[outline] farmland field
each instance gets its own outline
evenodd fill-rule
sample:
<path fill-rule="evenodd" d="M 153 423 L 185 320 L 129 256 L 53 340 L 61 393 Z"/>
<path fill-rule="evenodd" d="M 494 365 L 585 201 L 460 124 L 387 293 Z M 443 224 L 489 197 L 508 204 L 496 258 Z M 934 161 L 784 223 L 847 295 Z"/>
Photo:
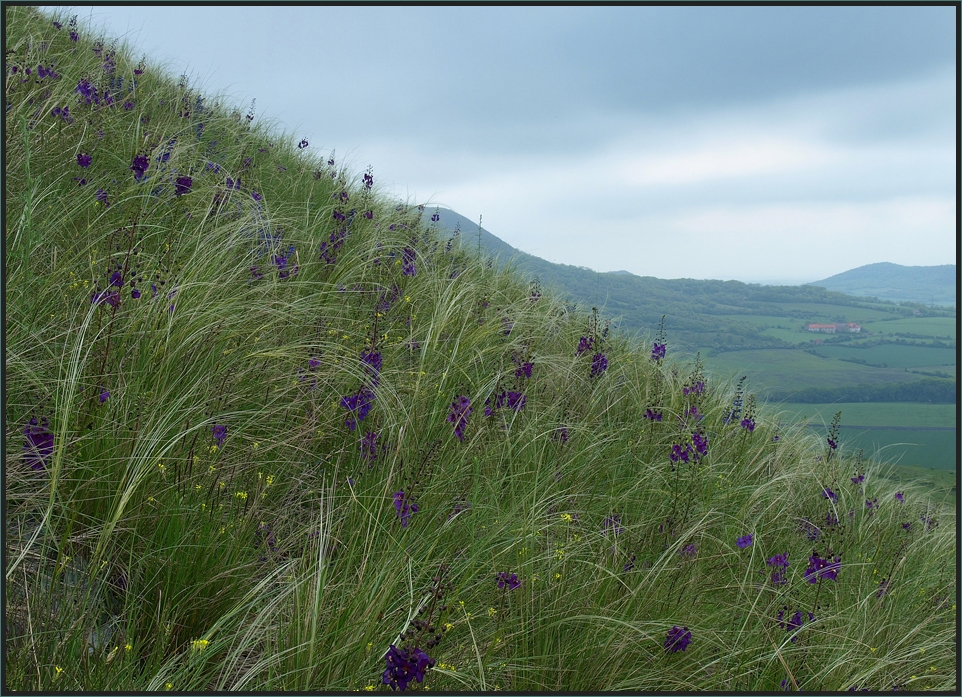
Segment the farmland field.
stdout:
<path fill-rule="evenodd" d="M 810 418 L 812 423 L 829 424 L 837 411 L 842 411 L 841 426 L 865 426 L 882 427 L 887 426 L 956 428 L 956 405 L 908 403 L 852 403 L 818 404 L 785 403 L 778 406 L 788 417 L 802 419 Z"/>
<path fill-rule="evenodd" d="M 886 364 L 890 368 L 920 368 L 924 366 L 947 366 L 954 367 L 956 359 L 956 350 L 952 348 L 930 347 L 923 347 L 895 344 L 882 344 L 865 348 L 857 348 L 841 345 L 818 347 L 818 351 L 833 358 L 843 358 L 863 360 L 872 364 Z"/>
<path fill-rule="evenodd" d="M 894 368 L 878 368 L 816 356 L 797 349 L 764 349 L 727 352 L 707 357 L 708 348 L 701 348 L 706 370 L 721 378 L 748 374 L 750 390 L 758 392 L 800 390 L 805 388 L 838 385 L 877 384 L 906 382 L 919 380 L 919 376 Z"/>
<path fill-rule="evenodd" d="M 893 319 L 874 322 L 870 325 L 863 325 L 863 328 L 873 332 L 882 332 L 886 334 L 899 333 L 906 333 L 934 337 L 950 337 L 952 341 L 956 339 L 956 319 L 949 317 L 919 317 L 917 318 Z"/>

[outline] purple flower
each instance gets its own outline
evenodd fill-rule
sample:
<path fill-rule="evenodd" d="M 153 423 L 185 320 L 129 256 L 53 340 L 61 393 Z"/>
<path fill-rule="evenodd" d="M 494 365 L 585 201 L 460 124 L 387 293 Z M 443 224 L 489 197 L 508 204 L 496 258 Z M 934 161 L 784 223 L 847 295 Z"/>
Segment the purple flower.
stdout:
<path fill-rule="evenodd" d="M 367 431 L 362 439 L 360 447 L 363 459 L 373 462 L 377 456 L 376 441 L 378 437 L 378 433 L 371 431 Z"/>
<path fill-rule="evenodd" d="M 624 528 L 621 524 L 621 514 L 614 514 L 604 519 L 602 525 L 602 532 L 606 537 L 610 531 L 614 537 L 624 532 Z"/>
<path fill-rule="evenodd" d="M 82 153 L 77 153 L 77 164 L 81 167 L 86 169 L 91 165 L 92 159 L 90 155 Z"/>
<path fill-rule="evenodd" d="M 109 207 L 110 205 L 108 198 L 108 192 L 99 187 L 95 194 L 95 199 Z"/>
<path fill-rule="evenodd" d="M 580 339 L 579 344 L 576 351 L 576 356 L 579 356 L 588 351 L 593 347 L 594 339 L 593 337 L 586 337 L 582 336 Z"/>
<path fill-rule="evenodd" d="M 702 381 L 700 381 L 691 387 L 683 387 L 683 393 L 686 397 L 691 394 L 698 394 L 704 392 L 705 387 L 705 383 Z"/>
<path fill-rule="evenodd" d="M 750 419 L 746 418 L 741 421 L 741 426 L 749 432 L 753 432 L 756 425 L 754 421 Z"/>
<path fill-rule="evenodd" d="M 593 356 L 591 369 L 590 378 L 598 377 L 608 369 L 608 361 L 606 357 L 603 353 L 598 353 Z"/>
<path fill-rule="evenodd" d="M 130 111 L 134 109 L 134 103 L 130 101 L 125 101 L 122 106 L 125 111 Z"/>
<path fill-rule="evenodd" d="M 521 585 L 516 573 L 511 573 L 509 576 L 508 572 L 499 572 L 497 575 L 497 585 L 499 589 L 505 589 L 506 587 L 510 590 L 517 589 Z"/>
<path fill-rule="evenodd" d="M 254 190 L 251 195 L 254 200 L 259 202 L 260 201 L 261 201 L 263 197 L 258 191 Z"/>
<path fill-rule="evenodd" d="M 363 184 L 365 189 L 370 190 L 373 185 L 373 176 L 371 172 L 368 172 L 363 175 Z M 431 219 L 434 220 L 434 218 Z"/>
<path fill-rule="evenodd" d="M 512 391 L 508 391 L 506 395 L 507 406 L 517 412 L 521 411 L 525 407 L 526 401 L 526 397 L 523 393 Z"/>
<path fill-rule="evenodd" d="M 373 386 L 379 385 L 379 376 L 382 366 L 382 357 L 381 353 L 373 349 L 363 351 L 360 356 L 360 360 L 365 367 L 366 372 L 372 377 L 372 382 Z"/>
<path fill-rule="evenodd" d="M 136 288 L 132 288 L 131 293 L 132 300 L 133 299 L 138 299 L 140 298 L 142 294 L 140 290 Z"/>
<path fill-rule="evenodd" d="M 415 513 L 420 509 L 416 503 L 411 503 L 409 496 L 406 496 L 404 491 L 400 490 L 394 494 L 394 505 L 402 527 L 407 527 L 411 517 Z"/>
<path fill-rule="evenodd" d="M 58 106 L 51 111 L 51 115 L 58 116 L 64 121 L 71 124 L 75 121 L 71 116 L 69 111 L 69 107 L 66 106 L 62 108 Z"/>
<path fill-rule="evenodd" d="M 791 608 L 785 607 L 778 612 L 777 621 L 780 627 L 789 632 L 796 632 L 802 628 L 803 624 L 803 614 L 800 610 L 796 610 L 791 616 L 786 618 L 786 610 L 791 613 Z M 815 619 L 813 614 L 808 612 L 809 622 Z M 790 641 L 797 642 L 797 636 L 793 636 Z"/>
<path fill-rule="evenodd" d="M 175 196 L 180 196 L 189 192 L 192 186 L 192 179 L 188 176 L 179 176 L 175 182 Z"/>
<path fill-rule="evenodd" d="M 227 425 L 214 424 L 212 428 L 212 434 L 219 448 L 222 448 L 226 437 Z"/>
<path fill-rule="evenodd" d="M 533 364 L 530 362 L 523 362 L 515 371 L 515 377 L 519 378 L 530 378 L 532 375 Z"/>
<path fill-rule="evenodd" d="M 740 549 L 744 549 L 753 545 L 753 536 L 754 535 L 750 534 L 745 536 L 737 538 L 736 544 Z"/>
<path fill-rule="evenodd" d="M 686 463 L 689 463 L 689 457 L 692 453 L 691 447 L 686 444 L 683 449 L 681 444 L 673 444 L 670 455 L 670 460 L 673 462 L 677 462 L 680 460 Z"/>
<path fill-rule="evenodd" d="M 651 360 L 657 362 L 666 357 L 666 344 L 662 343 L 655 342 L 651 354 Z"/>
<path fill-rule="evenodd" d="M 99 395 L 99 400 L 101 404 L 105 403 L 108 399 L 110 395 L 108 391 L 105 387 L 101 387 L 101 391 Z"/>
<path fill-rule="evenodd" d="M 415 264 L 415 251 L 409 247 L 405 247 L 402 253 L 402 275 L 407 276 L 415 276 L 417 272 Z"/>
<path fill-rule="evenodd" d="M 454 424 L 454 432 L 456 437 L 463 442 L 468 419 L 473 411 L 471 407 L 471 400 L 466 396 L 457 396 L 450 406 L 449 413 L 446 420 L 450 423 Z"/>
<path fill-rule="evenodd" d="M 698 454 L 699 455 L 703 455 L 707 454 L 708 442 L 708 437 L 696 432 L 692 432 L 692 440 Z"/>
<path fill-rule="evenodd" d="M 692 635 L 687 626 L 683 627 L 673 626 L 667 633 L 666 639 L 664 643 L 665 651 L 673 653 L 686 650 L 691 641 Z"/>
<path fill-rule="evenodd" d="M 823 498 L 829 499 L 834 502 L 838 502 L 838 496 L 831 488 L 825 487 L 822 493 Z"/>
<path fill-rule="evenodd" d="M 678 553 L 684 558 L 690 560 L 696 556 L 696 548 L 694 544 L 690 544 L 680 549 Z"/>
<path fill-rule="evenodd" d="M 552 437 L 559 441 L 563 444 L 567 442 L 569 437 L 568 430 L 565 426 L 558 426 L 555 430 Z"/>
<path fill-rule="evenodd" d="M 821 578 L 836 581 L 838 572 L 840 569 L 840 557 L 836 555 L 833 560 L 820 557 L 816 551 L 810 558 L 809 566 L 805 571 L 804 576 L 808 582 L 814 584 Z"/>
<path fill-rule="evenodd" d="M 54 436 L 49 430 L 48 419 L 44 418 L 39 422 L 35 417 L 30 419 L 29 423 L 23 433 L 27 437 L 23 447 L 25 461 L 34 471 L 43 471 L 53 451 L 54 445 Z"/>
<path fill-rule="evenodd" d="M 111 276 L 109 280 L 109 284 L 116 287 L 120 288 L 124 286 L 124 281 L 122 275 L 120 271 L 115 271 Z"/>
<path fill-rule="evenodd" d="M 837 449 L 838 445 L 837 441 L 832 439 L 833 438 L 827 438 L 827 442 L 831 450 L 833 450 Z"/>
<path fill-rule="evenodd" d="M 133 162 L 129 169 L 133 171 L 136 180 L 139 181 L 143 178 L 146 171 L 149 167 L 149 159 L 143 155 L 138 155 L 133 158 Z"/>
<path fill-rule="evenodd" d="M 304 149 L 304 148 L 308 147 L 309 143 L 306 139 L 302 139 L 298 144 L 298 149 Z"/>
<path fill-rule="evenodd" d="M 435 665 L 435 661 L 419 648 L 409 648 L 399 649 L 392 644 L 385 656 L 386 668 L 382 675 L 382 683 L 389 686 L 394 690 L 404 691 L 412 680 L 422 682 L 426 671 Z"/>
<path fill-rule="evenodd" d="M 340 406 L 348 410 L 350 413 L 344 424 L 352 431 L 354 431 L 358 422 L 363 421 L 373 405 L 374 393 L 370 390 L 366 388 L 362 388 L 357 394 L 341 397 Z"/>
<path fill-rule="evenodd" d="M 777 554 L 764 562 L 768 565 L 775 567 L 775 571 L 772 572 L 771 579 L 773 586 L 783 586 L 789 582 L 786 574 L 778 569 L 788 569 L 788 553 L 783 554 Z"/>
<path fill-rule="evenodd" d="M 648 408 L 645 413 L 644 417 L 653 421 L 662 421 L 663 417 L 662 413 Z"/>
<path fill-rule="evenodd" d="M 311 357 L 308 362 L 309 370 L 314 371 L 319 367 L 321 362 L 319 357 Z"/>
<path fill-rule="evenodd" d="M 860 484 L 864 483 L 865 477 L 864 473 L 860 474 L 856 476 L 851 478 L 851 482 L 854 484 Z"/>
<path fill-rule="evenodd" d="M 904 496 L 902 492 L 896 492 L 894 496 L 896 500 L 900 503 L 904 503 Z"/>
<path fill-rule="evenodd" d="M 72 42 L 77 42 L 79 39 L 79 34 L 75 31 L 71 30 L 69 33 L 69 37 Z"/>

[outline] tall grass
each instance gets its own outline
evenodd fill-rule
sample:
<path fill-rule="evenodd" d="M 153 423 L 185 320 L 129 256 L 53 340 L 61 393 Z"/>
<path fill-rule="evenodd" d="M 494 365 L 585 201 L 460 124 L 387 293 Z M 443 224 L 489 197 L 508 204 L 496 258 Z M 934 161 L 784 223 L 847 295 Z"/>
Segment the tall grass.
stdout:
<path fill-rule="evenodd" d="M 431 657 L 408 690 L 734 690 L 955 689 L 955 516 L 916 490 L 895 490 L 874 463 L 854 462 L 725 384 L 706 384 L 700 367 L 644 354 L 597 319 L 573 311 L 421 222 L 421 210 L 378 193 L 371 171 L 357 177 L 290 135 L 137 61 L 124 46 L 29 7 L 8 7 L 6 83 L 6 260 L 5 567 L 6 677 L 9 690 L 381 690 L 392 649 Z M 815 553 L 841 565 L 807 572 Z"/>

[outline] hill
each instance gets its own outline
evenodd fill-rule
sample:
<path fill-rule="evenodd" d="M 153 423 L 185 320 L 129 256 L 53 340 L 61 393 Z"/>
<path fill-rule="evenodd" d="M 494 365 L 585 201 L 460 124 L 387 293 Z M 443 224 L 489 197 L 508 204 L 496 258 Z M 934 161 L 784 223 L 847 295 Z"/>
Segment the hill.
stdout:
<path fill-rule="evenodd" d="M 716 380 L 674 351 L 669 333 L 643 345 L 455 242 L 423 223 L 421 207 L 379 193 L 373 168 L 356 174 L 217 96 L 202 93 L 67 16 L 7 5 L 5 189 L 5 692 L 337 692 L 421 689 L 437 692 L 723 691 L 953 689 L 956 683 L 955 514 L 929 487 L 898 483 L 890 468 L 839 445 L 839 418 L 818 434 L 770 409 L 742 385 Z"/>
<path fill-rule="evenodd" d="M 957 273 L 955 264 L 936 266 L 907 266 L 886 262 L 862 266 L 806 285 L 816 286 L 856 296 L 895 301 L 906 301 L 928 305 L 955 305 L 957 297 Z"/>

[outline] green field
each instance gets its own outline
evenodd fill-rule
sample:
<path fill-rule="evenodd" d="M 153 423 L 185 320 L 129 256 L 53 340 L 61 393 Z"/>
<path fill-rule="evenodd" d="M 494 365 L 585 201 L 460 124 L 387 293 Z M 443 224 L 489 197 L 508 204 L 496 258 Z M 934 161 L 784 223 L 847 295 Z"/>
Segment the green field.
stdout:
<path fill-rule="evenodd" d="M 956 405 L 905 403 L 857 403 L 813 404 L 785 403 L 776 406 L 786 414 L 786 418 L 811 419 L 812 423 L 829 424 L 837 411 L 842 411 L 841 426 L 865 426 L 882 427 L 886 426 L 955 428 L 956 424 Z"/>
<path fill-rule="evenodd" d="M 957 336 L 956 329 L 956 319 L 949 317 L 912 317 L 914 318 L 893 319 L 875 322 L 870 325 L 863 325 L 863 329 L 873 332 L 883 332 L 884 334 L 905 333 L 923 336 L 944 338 L 948 337 L 952 340 L 956 340 Z"/>
<path fill-rule="evenodd" d="M 918 380 L 919 376 L 894 368 L 877 368 L 813 355 L 798 349 L 766 349 L 725 352 L 714 356 L 708 356 L 708 347 L 702 347 L 701 352 L 706 369 L 720 378 L 744 375 L 749 375 L 750 390 L 758 392 L 799 390 L 817 386 L 898 383 Z M 825 347 L 817 347 L 821 353 Z"/>
<path fill-rule="evenodd" d="M 926 366 L 954 367 L 956 359 L 956 350 L 952 348 L 924 347 L 894 344 L 884 344 L 865 348 L 855 348 L 842 345 L 818 347 L 818 351 L 833 358 L 863 360 L 872 364 L 886 364 L 890 368 L 919 368 Z"/>

